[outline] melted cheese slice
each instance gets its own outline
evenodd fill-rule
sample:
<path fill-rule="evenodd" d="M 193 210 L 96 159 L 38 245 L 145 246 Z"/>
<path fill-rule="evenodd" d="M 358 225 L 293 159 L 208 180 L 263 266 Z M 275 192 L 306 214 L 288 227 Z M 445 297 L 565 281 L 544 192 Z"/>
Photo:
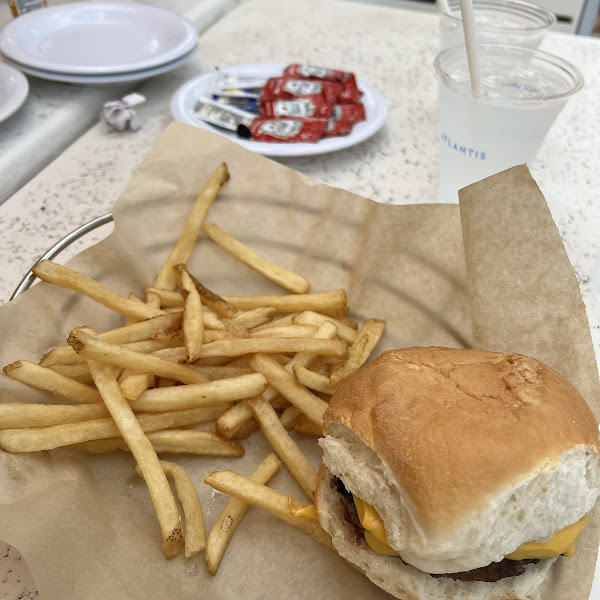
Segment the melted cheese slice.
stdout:
<path fill-rule="evenodd" d="M 581 535 L 588 521 L 588 515 L 585 515 L 581 520 L 557 532 L 550 541 L 543 543 L 530 542 L 522 545 L 513 552 L 505 557 L 512 560 L 519 560 L 531 558 L 551 558 L 563 554 L 570 557 L 574 555 L 577 541 Z M 360 522 L 365 531 L 365 540 L 372 550 L 380 554 L 401 556 L 398 552 L 389 546 L 383 523 L 376 510 L 370 505 L 359 498 L 353 495 L 354 501 Z"/>

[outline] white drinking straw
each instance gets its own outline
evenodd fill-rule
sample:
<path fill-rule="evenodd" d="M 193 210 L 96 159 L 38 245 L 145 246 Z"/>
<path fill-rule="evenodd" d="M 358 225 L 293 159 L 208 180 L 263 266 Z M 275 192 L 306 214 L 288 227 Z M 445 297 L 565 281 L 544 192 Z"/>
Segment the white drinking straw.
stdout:
<path fill-rule="evenodd" d="M 475 38 L 476 33 L 475 28 L 473 4 L 472 0 L 460 0 L 460 4 L 467 59 L 470 77 L 472 94 L 475 98 L 481 96 L 481 79 L 479 63 L 479 58 L 477 52 Z"/>

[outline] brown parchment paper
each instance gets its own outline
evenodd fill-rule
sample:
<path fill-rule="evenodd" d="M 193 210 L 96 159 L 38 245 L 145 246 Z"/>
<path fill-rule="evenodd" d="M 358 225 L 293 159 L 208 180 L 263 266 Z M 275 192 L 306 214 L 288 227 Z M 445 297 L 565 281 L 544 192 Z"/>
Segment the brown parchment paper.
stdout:
<path fill-rule="evenodd" d="M 519 213 L 501 199 L 518 193 L 532 181 L 525 172 L 516 180 L 512 170 L 489 181 L 478 191 L 474 188 L 463 208 L 449 205 L 393 206 L 379 204 L 321 184 L 244 149 L 215 134 L 173 123 L 156 143 L 114 206 L 115 231 L 108 239 L 75 257 L 69 264 L 122 293 L 143 292 L 172 248 L 195 195 L 219 162 L 227 161 L 232 177 L 207 217 L 279 265 L 297 270 L 312 282 L 314 291 L 343 287 L 348 290 L 353 317 L 362 320 L 368 316 L 387 319 L 388 328 L 375 353 L 388 348 L 415 345 L 478 346 L 524 352 L 530 349 L 579 385 L 587 399 L 598 411 L 597 376 L 589 332 L 576 281 L 542 195 L 532 193 L 527 198 L 534 220 L 526 225 L 546 244 L 544 255 L 504 265 L 510 277 L 525 284 L 536 281 L 550 261 L 563 282 L 560 295 L 538 294 L 533 284 L 527 289 L 538 319 L 536 328 L 526 327 L 522 287 L 496 296 L 497 281 L 476 267 L 484 260 L 493 265 L 499 249 L 492 242 L 501 238 L 510 246 L 514 235 L 526 232 Z M 132 473 L 133 459 L 125 453 L 91 456 L 61 449 L 30 455 L 0 454 L 0 538 L 16 546 L 26 559 L 43 600 L 126 598 L 130 600 L 164 599 L 301 598 L 390 598 L 331 552 L 259 510 L 250 510 L 235 536 L 216 577 L 208 576 L 202 558 L 164 560 L 156 517 L 145 485 Z M 20 359 L 37 360 L 52 344 L 63 343 L 72 327 L 88 323 L 99 330 L 121 323 L 110 311 L 70 292 L 39 283 L 15 301 L 0 308 L 1 364 Z M 226 255 L 205 238 L 200 238 L 190 268 L 210 287 L 221 293 L 282 293 L 279 289 Z M 248 475 L 270 449 L 258 432 L 243 442 L 247 453 L 240 459 L 177 456 L 173 459 L 188 470 L 199 490 L 207 526 L 211 526 L 227 498 L 202 483 L 205 472 L 230 467 Z M 598 522 L 593 519 L 574 559 L 560 561 L 544 600 L 588 600 L 598 545 Z M 1 401 L 47 401 L 46 395 L 1 377 Z M 304 500 L 303 493 L 284 469 L 273 479 L 273 487 Z M 315 467 L 321 458 L 314 439 L 296 438 Z M 568 350 L 582 360 L 557 356 L 554 349 L 568 335 Z M 513 326 L 513 336 L 495 338 L 505 321 Z M 576 319 L 575 326 L 564 328 L 563 315 Z M 566 583 L 570 594 L 559 592 Z"/>

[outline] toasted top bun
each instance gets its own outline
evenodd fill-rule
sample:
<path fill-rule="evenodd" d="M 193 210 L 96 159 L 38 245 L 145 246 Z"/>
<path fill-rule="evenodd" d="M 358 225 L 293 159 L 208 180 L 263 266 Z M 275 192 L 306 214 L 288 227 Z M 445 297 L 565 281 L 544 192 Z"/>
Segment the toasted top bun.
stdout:
<path fill-rule="evenodd" d="M 600 490 L 599 442 L 597 425 L 587 404 L 565 379 L 541 362 L 521 355 L 440 348 L 410 348 L 386 352 L 340 384 L 324 415 L 326 437 L 321 440 L 325 464 L 333 474 L 341 476 L 347 488 L 373 506 L 383 519 L 389 544 L 409 563 L 431 573 L 464 571 L 498 561 L 525 542 L 547 540 L 557 531 L 578 520 L 591 509 Z"/>

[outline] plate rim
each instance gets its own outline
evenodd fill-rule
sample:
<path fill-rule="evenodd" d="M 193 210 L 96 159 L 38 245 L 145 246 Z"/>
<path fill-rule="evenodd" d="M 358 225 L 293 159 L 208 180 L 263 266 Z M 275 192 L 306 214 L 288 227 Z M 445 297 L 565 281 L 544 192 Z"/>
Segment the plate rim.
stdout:
<path fill-rule="evenodd" d="M 365 141 L 380 131 L 387 119 L 388 109 L 387 103 L 382 95 L 372 86 L 357 78 L 357 86 L 372 99 L 379 110 L 370 123 L 366 130 L 353 137 L 352 133 L 345 136 L 339 136 L 322 139 L 315 143 L 306 143 L 284 142 L 279 143 L 259 142 L 242 139 L 211 125 L 189 117 L 181 104 L 190 90 L 197 86 L 200 81 L 208 79 L 214 73 L 204 73 L 182 84 L 174 93 L 170 102 L 170 109 L 173 119 L 183 123 L 214 132 L 247 149 L 264 156 L 286 158 L 321 155 L 349 148 Z M 257 70 L 282 71 L 288 63 L 250 63 L 239 65 L 231 65 L 221 69 L 226 72 L 239 72 L 245 70 Z"/>
<path fill-rule="evenodd" d="M 71 75 L 112 75 L 154 68 L 173 61 L 188 53 L 192 48 L 196 47 L 198 40 L 198 32 L 196 27 L 187 19 L 181 15 L 168 9 L 157 6 L 126 1 L 118 2 L 107 0 L 92 0 L 87 2 L 71 2 L 48 7 L 27 13 L 7 24 L 0 32 L 0 52 L 11 60 L 28 67 L 49 72 Z M 47 13 L 58 13 L 75 11 L 79 12 L 93 10 L 107 7 L 112 8 L 119 12 L 155 13 L 167 16 L 174 22 L 179 22 L 183 27 L 185 34 L 178 43 L 176 47 L 166 52 L 131 63 L 109 66 L 98 65 L 94 66 L 62 65 L 53 62 L 47 61 L 42 57 L 36 57 L 29 53 L 21 52 L 22 48 L 17 46 L 15 55 L 15 46 L 11 38 L 15 31 L 29 27 L 30 22 L 34 24 Z"/>
<path fill-rule="evenodd" d="M 24 103 L 29 94 L 29 82 L 23 73 L 13 66 L 4 61 L 0 60 L 0 72 L 5 69 L 10 77 L 11 74 L 16 77 L 17 82 L 16 92 L 13 96 L 9 98 L 8 107 L 7 109 L 0 105 L 0 123 L 6 120 L 18 111 Z"/>
<path fill-rule="evenodd" d="M 14 69 L 40 79 L 78 85 L 94 85 L 99 86 L 123 83 L 129 83 L 136 82 L 166 73 L 181 66 L 196 53 L 197 45 L 187 53 L 176 59 L 153 68 L 117 74 L 87 75 L 74 75 L 58 73 L 33 68 L 26 65 L 22 65 L 3 56 L 4 64 L 10 65 Z"/>

